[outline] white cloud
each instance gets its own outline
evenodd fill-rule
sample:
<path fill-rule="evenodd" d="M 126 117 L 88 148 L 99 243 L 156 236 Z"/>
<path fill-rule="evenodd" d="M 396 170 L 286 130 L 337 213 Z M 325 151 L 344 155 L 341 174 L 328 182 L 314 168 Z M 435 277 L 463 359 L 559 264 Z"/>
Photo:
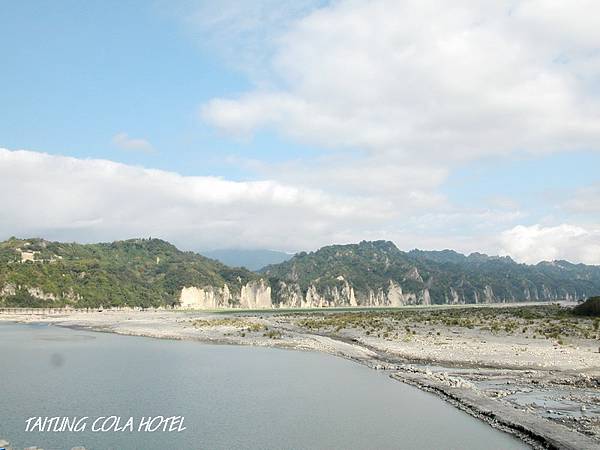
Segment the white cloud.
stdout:
<path fill-rule="evenodd" d="M 543 259 L 549 261 L 561 259 L 592 264 L 600 264 L 600 228 L 586 228 L 579 226 L 567 224 L 545 227 L 537 224 L 529 226 L 517 226 L 502 233 L 500 239 L 502 248 L 500 253 L 509 255 L 519 261 L 529 263 L 536 263 Z"/>
<path fill-rule="evenodd" d="M 378 0 L 369 2 L 341 1 L 315 11 L 299 20 L 275 40 L 278 44 L 271 60 L 271 80 L 262 84 L 271 87 L 256 89 L 235 98 L 217 98 L 204 105 L 202 113 L 205 120 L 230 133 L 246 134 L 262 127 L 272 127 L 293 138 L 321 146 L 339 148 L 358 148 L 404 161 L 417 159 L 435 163 L 521 152 L 533 153 L 579 149 L 597 149 L 600 136 L 600 98 L 589 93 L 585 81 L 600 74 L 600 54 L 596 51 L 600 12 L 600 4 L 592 1 L 554 2 L 525 1 L 517 2 L 482 2 L 465 0 L 448 3 L 423 0 L 398 1 Z"/>
<path fill-rule="evenodd" d="M 134 138 L 130 137 L 126 132 L 120 132 L 113 136 L 111 141 L 113 145 L 121 149 L 126 150 L 147 152 L 151 152 L 155 151 L 155 150 L 151 143 L 145 139 L 141 138 Z"/>
<path fill-rule="evenodd" d="M 548 39 L 552 45 L 559 44 L 571 52 L 575 49 L 586 51 L 596 49 L 600 38 L 600 29 L 598 15 L 598 3 L 594 0 L 576 0 L 567 5 L 559 0 L 525 0 L 517 3 L 513 13 L 518 17 L 528 22 L 530 32 L 536 32 L 546 43 Z"/>
<path fill-rule="evenodd" d="M 481 251 L 506 253 L 521 261 L 536 262 L 542 259 L 567 259 L 600 264 L 600 231 L 566 224 L 556 227 L 517 226 L 502 233 L 499 241 L 493 239 L 494 230 L 503 230 L 522 219 L 520 211 L 504 210 L 470 210 L 445 207 L 426 212 L 392 208 L 388 201 L 379 197 L 328 193 L 273 181 L 236 182 L 214 177 L 183 176 L 176 173 L 131 166 L 105 160 L 79 159 L 29 151 L 11 151 L 0 148 L 0 239 L 11 235 L 44 237 L 52 239 L 89 242 L 144 236 L 162 237 L 186 249 L 204 249 L 229 247 L 270 248 L 295 251 L 314 248 L 333 243 L 348 243 L 366 239 L 391 239 L 401 248 L 453 248 L 464 252 Z"/>
<path fill-rule="evenodd" d="M 171 240 L 185 248 L 258 247 L 298 250 L 336 241 L 339 235 L 353 234 L 366 223 L 385 220 L 388 214 L 376 204 L 359 198 L 335 197 L 316 190 L 295 187 L 272 181 L 234 182 L 212 177 L 182 176 L 176 173 L 130 166 L 105 160 L 85 160 L 28 151 L 11 151 L 0 148 L 0 201 L 2 208 L 0 219 L 0 235 L 5 238 L 11 235 L 27 236 L 36 235 L 49 238 L 86 241 L 109 240 L 151 235 Z"/>
<path fill-rule="evenodd" d="M 403 213 L 418 210 L 423 211 L 433 207 L 446 207 L 446 197 L 434 191 L 446 180 L 448 172 L 445 168 L 414 164 L 406 164 L 383 157 L 353 158 L 346 155 L 329 155 L 321 158 L 295 160 L 279 163 L 272 163 L 256 160 L 249 160 L 241 158 L 228 158 L 229 163 L 242 166 L 265 177 L 272 178 L 295 185 L 316 186 L 329 192 L 333 192 L 374 197 Z"/>

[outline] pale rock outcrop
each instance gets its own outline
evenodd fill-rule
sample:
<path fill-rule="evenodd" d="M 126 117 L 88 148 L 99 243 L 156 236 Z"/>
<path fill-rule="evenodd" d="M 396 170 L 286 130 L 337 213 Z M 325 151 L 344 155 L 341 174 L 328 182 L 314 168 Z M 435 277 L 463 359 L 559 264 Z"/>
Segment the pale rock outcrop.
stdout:
<path fill-rule="evenodd" d="M 256 281 L 252 281 L 241 287 L 240 302 L 240 306 L 243 308 L 270 308 L 273 306 L 271 296 L 271 287 L 262 279 Z"/>
<path fill-rule="evenodd" d="M 341 290 L 338 286 L 326 287 L 322 293 L 313 285 L 309 286 L 305 295 L 304 299 L 301 304 L 302 308 L 335 307 L 333 306 L 357 306 L 358 304 L 354 293 L 354 289 L 344 280 L 342 281 Z"/>
<path fill-rule="evenodd" d="M 231 295 L 228 287 L 226 284 L 220 289 L 210 286 L 202 288 L 192 286 L 183 288 L 179 299 L 181 308 L 190 309 L 213 309 L 225 307 L 225 308 L 230 306 Z"/>
<path fill-rule="evenodd" d="M 495 297 L 492 289 L 490 285 L 486 285 L 483 292 L 483 302 L 486 303 L 490 303 L 494 302 Z"/>
<path fill-rule="evenodd" d="M 323 307 L 324 300 L 318 292 L 315 286 L 311 285 L 307 290 L 304 300 L 301 305 L 302 308 L 306 308 Z"/>
<path fill-rule="evenodd" d="M 355 295 L 354 289 L 346 282 L 346 284 L 343 288 L 342 290 L 342 294 L 347 296 L 349 305 L 352 306 L 358 306 L 358 304 Z"/>
<path fill-rule="evenodd" d="M 451 303 L 453 304 L 457 304 L 461 303 L 458 293 L 452 286 L 450 289 L 450 293 Z"/>
<path fill-rule="evenodd" d="M 416 294 L 411 292 L 404 293 L 401 287 L 401 285 L 390 279 L 387 294 L 387 300 L 384 306 L 396 307 L 408 305 L 414 305 L 418 303 Z"/>
<path fill-rule="evenodd" d="M 409 279 L 421 282 L 423 282 L 423 280 L 417 268 L 416 267 L 412 267 L 405 275 L 406 279 Z"/>
<path fill-rule="evenodd" d="M 395 307 L 404 306 L 406 302 L 401 286 L 392 280 L 390 280 L 388 288 L 387 297 L 387 302 L 389 306 Z"/>
<path fill-rule="evenodd" d="M 0 297 L 11 296 L 16 294 L 16 285 L 12 284 L 9 283 L 2 287 L 0 291 Z"/>
<path fill-rule="evenodd" d="M 237 304 L 243 308 L 272 308 L 271 292 L 271 288 L 263 279 L 255 281 L 252 281 L 242 286 L 240 291 L 239 298 L 235 298 L 226 283 L 222 288 L 217 288 L 212 286 L 198 287 L 192 286 L 188 287 L 184 287 L 181 291 L 179 300 L 181 308 L 188 309 L 207 309 L 230 308 Z"/>
<path fill-rule="evenodd" d="M 26 289 L 31 296 L 41 300 L 48 301 L 55 301 L 57 298 L 54 294 L 50 293 L 45 293 L 42 289 L 33 287 L 30 287 Z"/>
<path fill-rule="evenodd" d="M 288 284 L 283 281 L 279 281 L 277 295 L 279 299 L 279 308 L 301 308 L 304 300 L 300 289 L 297 283 L 292 283 Z"/>
<path fill-rule="evenodd" d="M 385 306 L 386 299 L 386 295 L 384 293 L 382 289 L 378 289 L 377 292 L 372 291 L 374 290 L 369 290 L 368 294 L 367 305 L 368 306 L 378 307 L 379 306 Z"/>
<path fill-rule="evenodd" d="M 15 295 L 19 289 L 24 289 L 33 297 L 45 301 L 56 301 L 59 297 L 52 293 L 45 292 L 40 288 L 36 287 L 32 287 L 18 286 L 10 283 L 3 286 L 0 290 L 0 298 Z M 70 300 L 67 294 L 62 293 L 62 297 L 66 298 Z"/>
<path fill-rule="evenodd" d="M 415 305 L 418 303 L 417 300 L 417 295 L 414 293 L 410 293 L 410 292 L 404 294 L 406 301 L 406 305 Z"/>

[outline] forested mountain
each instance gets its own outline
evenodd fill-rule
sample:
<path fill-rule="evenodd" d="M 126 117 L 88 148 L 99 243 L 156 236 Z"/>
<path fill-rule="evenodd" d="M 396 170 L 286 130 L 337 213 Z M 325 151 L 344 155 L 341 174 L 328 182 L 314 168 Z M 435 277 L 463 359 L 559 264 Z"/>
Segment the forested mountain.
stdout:
<path fill-rule="evenodd" d="M 4 306 L 20 305 L 26 306 L 72 305 L 77 307 L 100 306 L 153 306 L 178 304 L 183 286 L 207 286 L 222 287 L 227 284 L 234 304 L 244 285 L 259 279 L 257 275 L 244 269 L 232 269 L 218 262 L 191 252 L 182 252 L 167 242 L 157 239 L 135 239 L 110 243 L 86 244 L 51 242 L 40 239 L 12 239 L 0 243 L 0 300 Z"/>
<path fill-rule="evenodd" d="M 110 243 L 86 244 L 51 242 L 41 239 L 10 239 L 0 243 L 0 306 L 71 306 L 75 307 L 146 306 L 175 306 L 187 308 L 243 308 L 357 306 L 400 306 L 412 304 L 481 303 L 544 300 L 581 299 L 600 294 L 600 267 L 557 261 L 531 265 L 519 264 L 507 257 L 492 257 L 476 253 L 466 256 L 450 250 L 401 252 L 391 241 L 362 242 L 358 244 L 328 246 L 311 253 L 301 252 L 283 263 L 267 266 L 258 273 L 242 268 L 231 268 L 219 262 L 192 252 L 182 252 L 167 242 L 157 239 L 135 239 Z"/>
<path fill-rule="evenodd" d="M 264 268 L 263 272 L 271 278 L 271 283 L 297 284 L 301 292 L 312 291 L 312 297 L 318 297 L 320 302 L 327 304 L 332 302 L 373 306 L 398 306 L 406 304 L 438 303 L 480 303 L 537 300 L 582 299 L 592 295 L 600 294 L 600 267 L 569 263 L 565 261 L 543 262 L 536 265 L 519 264 L 508 257 L 497 257 L 476 253 L 466 256 L 451 250 L 437 251 L 414 250 L 409 252 L 400 251 L 391 241 L 363 242 L 356 244 L 327 246 L 315 252 L 298 254 L 288 261 Z"/>

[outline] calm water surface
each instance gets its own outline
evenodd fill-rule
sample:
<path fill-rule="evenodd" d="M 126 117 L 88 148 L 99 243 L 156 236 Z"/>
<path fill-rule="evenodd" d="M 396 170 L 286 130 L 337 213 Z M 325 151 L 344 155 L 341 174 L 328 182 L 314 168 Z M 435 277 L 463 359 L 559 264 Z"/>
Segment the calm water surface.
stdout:
<path fill-rule="evenodd" d="M 73 330 L 44 325 L 0 324 L 0 437 L 9 440 L 15 448 L 36 445 L 49 450 L 85 445 L 87 449 L 302 449 L 506 449 L 528 448 L 519 441 L 453 408 L 438 398 L 393 380 L 384 374 L 342 359 L 317 353 L 262 348 L 206 345 L 190 342 L 159 340 Z M 111 416 L 185 416 L 186 430 L 180 433 L 90 433 L 25 433 L 25 419 L 34 416 Z"/>

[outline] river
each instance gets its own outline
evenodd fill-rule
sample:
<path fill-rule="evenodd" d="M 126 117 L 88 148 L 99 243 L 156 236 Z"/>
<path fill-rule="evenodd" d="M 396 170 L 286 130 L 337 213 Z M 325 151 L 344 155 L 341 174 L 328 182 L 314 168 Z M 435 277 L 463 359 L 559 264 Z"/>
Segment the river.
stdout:
<path fill-rule="evenodd" d="M 528 447 L 518 440 L 454 408 L 435 396 L 391 379 L 385 374 L 346 360 L 319 353 L 264 348 L 203 344 L 194 342 L 161 340 L 69 329 L 45 325 L 0 324 L 0 439 L 7 439 L 16 448 L 36 445 L 50 450 L 84 446 L 88 449 L 401 449 L 519 449 Z M 53 417 L 86 418 L 86 431 L 43 432 L 26 431 L 26 420 L 31 417 Z M 184 431 L 136 431 L 141 417 L 183 416 Z M 92 431 L 91 426 L 97 417 L 121 416 L 121 427 L 130 416 L 134 421 L 134 431 Z"/>

